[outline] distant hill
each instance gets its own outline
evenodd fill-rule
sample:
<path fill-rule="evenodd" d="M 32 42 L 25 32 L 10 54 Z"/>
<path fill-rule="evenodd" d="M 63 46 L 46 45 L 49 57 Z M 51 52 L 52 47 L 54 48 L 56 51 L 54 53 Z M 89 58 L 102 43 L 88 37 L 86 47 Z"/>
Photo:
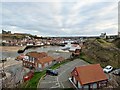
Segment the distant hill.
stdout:
<path fill-rule="evenodd" d="M 120 41 L 119 39 L 114 41 L 114 43 L 110 43 L 105 41 L 106 40 L 100 39 L 90 39 L 92 40 L 87 40 L 84 45 L 84 47 L 82 51 L 84 55 L 83 56 L 82 58 L 86 59 L 88 62 L 95 63 L 100 63 L 102 67 L 105 67 L 107 65 L 111 65 L 116 68 L 120 67 L 120 60 L 119 62 L 120 58 L 120 49 L 116 48 L 116 44 L 117 46 L 120 42 Z M 114 44 L 115 42 L 115 46 Z"/>
<path fill-rule="evenodd" d="M 23 33 L 15 33 L 13 34 L 0 34 L 1 37 L 3 38 L 1 39 L 8 40 L 18 39 L 16 40 L 22 39 L 28 37 L 34 38 L 37 39 L 41 39 L 41 37 L 36 37 L 38 36 L 34 35 Z"/>

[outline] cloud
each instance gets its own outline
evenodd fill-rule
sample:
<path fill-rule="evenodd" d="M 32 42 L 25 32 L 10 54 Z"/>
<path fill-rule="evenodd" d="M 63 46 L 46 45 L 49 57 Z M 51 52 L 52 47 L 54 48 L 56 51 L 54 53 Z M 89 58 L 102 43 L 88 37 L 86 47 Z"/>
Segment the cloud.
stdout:
<path fill-rule="evenodd" d="M 2 2 L 2 9 L 0 12 L 0 13 L 2 17 L 2 23 L 0 23 L 1 29 L 10 30 L 14 33 L 15 32 L 29 33 L 32 34 L 47 36 L 60 36 L 64 35 L 68 36 L 79 35 L 98 35 L 102 32 L 106 32 L 109 34 L 117 34 L 118 16 L 118 12 L 117 2 L 102 2 L 99 0 L 97 1 L 99 2 L 93 2 L 94 0 L 91 1 L 87 0 L 85 1 L 81 0 L 81 2 L 78 0 L 73 1 L 71 0 L 73 2 L 66 2 L 59 0 L 58 0 L 54 2 Z"/>

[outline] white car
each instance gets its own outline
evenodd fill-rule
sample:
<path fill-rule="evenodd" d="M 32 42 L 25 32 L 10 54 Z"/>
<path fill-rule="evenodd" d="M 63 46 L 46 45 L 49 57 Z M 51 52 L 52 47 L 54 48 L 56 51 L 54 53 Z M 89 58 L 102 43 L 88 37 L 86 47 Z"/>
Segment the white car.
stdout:
<path fill-rule="evenodd" d="M 108 73 L 112 71 L 113 69 L 113 67 L 109 65 L 107 66 L 102 70 L 106 73 Z"/>

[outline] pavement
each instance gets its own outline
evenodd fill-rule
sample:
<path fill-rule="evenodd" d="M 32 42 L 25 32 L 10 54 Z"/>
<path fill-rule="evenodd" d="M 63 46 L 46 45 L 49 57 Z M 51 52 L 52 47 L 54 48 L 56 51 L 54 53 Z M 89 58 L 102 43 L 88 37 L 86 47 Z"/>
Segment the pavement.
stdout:
<path fill-rule="evenodd" d="M 76 59 L 72 61 L 67 63 L 68 64 L 61 65 L 57 70 L 59 74 L 58 76 L 53 76 L 47 75 L 42 79 L 39 81 L 38 88 L 73 88 L 73 87 L 69 80 L 68 79 L 70 76 L 71 71 L 77 66 L 87 65 L 88 63 L 80 59 Z"/>

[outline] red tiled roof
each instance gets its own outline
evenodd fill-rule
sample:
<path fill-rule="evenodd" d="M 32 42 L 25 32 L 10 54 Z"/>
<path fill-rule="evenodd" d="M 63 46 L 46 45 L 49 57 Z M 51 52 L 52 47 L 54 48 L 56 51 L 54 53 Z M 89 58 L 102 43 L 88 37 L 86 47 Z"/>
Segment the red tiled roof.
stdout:
<path fill-rule="evenodd" d="M 55 59 L 50 56 L 47 56 L 38 60 L 39 63 L 46 63 L 54 60 Z"/>
<path fill-rule="evenodd" d="M 25 55 L 30 56 L 36 58 L 42 58 L 47 56 L 47 53 L 43 52 L 30 52 Z"/>
<path fill-rule="evenodd" d="M 16 57 L 17 60 L 21 60 L 26 56 L 23 54 L 20 55 Z"/>
<path fill-rule="evenodd" d="M 76 71 L 78 72 L 78 77 L 81 84 L 82 85 L 90 83 L 93 83 L 98 81 L 107 80 L 107 78 L 104 72 L 103 71 L 103 70 L 100 65 L 101 64 L 92 64 L 94 65 L 90 65 L 84 66 L 76 67 Z"/>

